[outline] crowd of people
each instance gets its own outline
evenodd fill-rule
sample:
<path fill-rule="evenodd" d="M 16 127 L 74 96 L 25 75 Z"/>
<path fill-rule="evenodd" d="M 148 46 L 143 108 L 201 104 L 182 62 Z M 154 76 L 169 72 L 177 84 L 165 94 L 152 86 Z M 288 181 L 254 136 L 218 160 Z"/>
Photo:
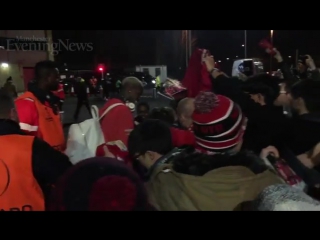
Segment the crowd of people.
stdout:
<path fill-rule="evenodd" d="M 197 49 L 191 57 L 185 77 L 182 81 L 168 79 L 163 85 L 163 93 L 173 100 L 171 106 L 151 109 L 148 103 L 138 101 L 143 92 L 143 84 L 136 77 L 126 77 L 119 85 L 119 95 L 109 98 L 97 114 L 90 108 L 85 91 L 78 91 L 81 104 L 85 104 L 92 117 L 97 120 L 103 140 L 90 156 L 76 161 L 68 149 L 75 146 L 76 139 L 66 141 L 61 122 L 61 106 L 55 93 L 59 87 L 59 74 L 53 61 L 43 61 L 36 64 L 34 81 L 28 86 L 28 90 L 14 100 L 14 96 L 5 89 L 0 91 L 0 141 L 2 148 L 0 155 L 0 210 L 5 211 L 247 211 L 320 210 L 320 94 L 320 75 L 310 55 L 299 62 L 298 73 L 294 74 L 285 62 L 277 48 L 275 56 L 281 70 L 281 77 L 262 74 L 251 76 L 230 77 L 216 68 L 215 60 L 206 50 Z M 90 142 L 98 142 L 91 133 L 91 139 L 84 138 L 88 133 L 78 124 L 79 132 L 83 135 L 81 151 L 93 146 Z M 78 119 L 78 110 L 73 118 Z"/>

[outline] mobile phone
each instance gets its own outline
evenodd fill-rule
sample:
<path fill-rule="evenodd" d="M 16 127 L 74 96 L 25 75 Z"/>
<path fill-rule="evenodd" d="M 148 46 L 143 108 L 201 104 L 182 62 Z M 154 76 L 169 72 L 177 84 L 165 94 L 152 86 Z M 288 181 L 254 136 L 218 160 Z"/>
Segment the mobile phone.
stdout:
<path fill-rule="evenodd" d="M 268 40 L 264 39 L 259 42 L 259 46 L 264 49 L 269 49 L 271 55 L 275 55 L 277 53 L 273 50 L 274 48 L 274 47 Z"/>

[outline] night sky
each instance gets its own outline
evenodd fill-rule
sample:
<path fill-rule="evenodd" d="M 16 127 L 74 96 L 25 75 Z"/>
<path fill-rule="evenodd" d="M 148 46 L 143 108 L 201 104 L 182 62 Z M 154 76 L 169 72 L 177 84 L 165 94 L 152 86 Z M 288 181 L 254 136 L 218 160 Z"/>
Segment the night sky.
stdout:
<path fill-rule="evenodd" d="M 168 69 L 176 69 L 185 65 L 183 46 L 181 43 L 181 30 L 74 30 L 53 30 L 53 37 L 55 41 L 69 39 L 70 42 L 81 43 L 93 43 L 93 51 L 61 51 L 56 57 L 56 61 L 61 63 L 65 62 L 71 65 L 89 68 L 93 68 L 99 63 L 104 63 L 113 68 L 120 68 L 146 64 L 150 65 L 157 64 L 161 64 L 168 65 Z M 214 56 L 216 60 L 221 60 L 223 65 L 227 58 L 233 59 L 237 56 L 241 58 L 244 57 L 244 48 L 240 45 L 244 44 L 244 30 L 192 30 L 193 36 L 196 40 L 196 47 L 209 49 Z M 274 30 L 274 46 L 280 50 L 285 57 L 291 56 L 294 58 L 296 49 L 299 49 L 299 54 L 311 54 L 317 59 L 320 54 L 320 45 L 318 39 L 320 39 L 320 30 Z M 247 47 L 248 57 L 267 57 L 264 53 L 258 46 L 259 41 L 264 38 L 270 38 L 270 30 L 247 30 Z"/>

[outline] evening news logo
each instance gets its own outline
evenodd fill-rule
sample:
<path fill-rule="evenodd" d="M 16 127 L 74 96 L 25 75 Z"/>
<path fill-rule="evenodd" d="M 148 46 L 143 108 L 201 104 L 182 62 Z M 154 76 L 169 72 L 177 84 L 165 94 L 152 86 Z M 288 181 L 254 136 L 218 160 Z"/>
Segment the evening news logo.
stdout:
<path fill-rule="evenodd" d="M 86 51 L 88 52 L 93 50 L 93 43 L 79 43 L 73 42 L 68 39 L 63 40 L 59 39 L 60 40 L 54 42 L 49 39 L 43 38 L 40 39 L 18 38 L 19 37 L 11 39 L 7 39 L 6 48 L 9 51 L 49 51 L 56 55 L 61 51 L 69 51 L 73 52 L 78 51 Z"/>

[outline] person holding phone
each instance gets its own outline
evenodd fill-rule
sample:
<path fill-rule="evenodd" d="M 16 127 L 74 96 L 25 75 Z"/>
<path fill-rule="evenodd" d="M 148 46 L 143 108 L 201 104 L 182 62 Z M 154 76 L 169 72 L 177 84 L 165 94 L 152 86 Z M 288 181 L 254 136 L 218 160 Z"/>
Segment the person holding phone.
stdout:
<path fill-rule="evenodd" d="M 282 104 L 289 100 L 283 96 L 286 96 L 285 91 L 282 87 L 281 80 L 266 74 L 258 74 L 260 75 L 250 77 L 245 83 L 246 91 L 244 91 L 244 83 L 237 78 L 231 78 L 226 76 L 215 67 L 215 61 L 213 56 L 207 55 L 204 60 L 207 70 L 212 77 L 213 90 L 216 94 L 220 94 L 228 97 L 238 104 L 239 104 L 244 114 L 248 119 L 248 123 L 246 132 L 244 138 L 243 148 L 251 150 L 258 154 L 263 148 L 270 146 L 279 146 L 285 137 L 285 131 L 288 119 L 283 114 Z"/>
<path fill-rule="evenodd" d="M 264 49 L 267 53 L 271 55 L 277 60 L 285 79 L 286 79 L 288 85 L 291 85 L 299 79 L 307 79 L 307 78 L 320 81 L 320 73 L 316 67 L 315 63 L 310 55 L 303 55 L 299 56 L 298 62 L 296 68 L 296 76 L 294 76 L 286 64 L 283 60 L 283 59 L 280 52 L 269 42 L 264 39 L 259 42 L 259 46 Z"/>
<path fill-rule="evenodd" d="M 297 67 L 297 77 L 300 79 L 305 79 L 310 78 L 314 80 L 320 80 L 320 74 L 315 65 L 314 61 L 310 55 L 304 55 L 299 57 Z"/>

